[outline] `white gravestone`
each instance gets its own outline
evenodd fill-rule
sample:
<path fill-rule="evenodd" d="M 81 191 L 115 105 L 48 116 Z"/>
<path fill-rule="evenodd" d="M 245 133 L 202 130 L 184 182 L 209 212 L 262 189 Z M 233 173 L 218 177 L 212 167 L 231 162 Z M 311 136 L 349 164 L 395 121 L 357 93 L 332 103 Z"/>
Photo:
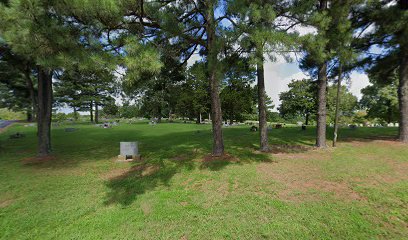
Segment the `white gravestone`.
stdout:
<path fill-rule="evenodd" d="M 120 142 L 120 155 L 118 156 L 119 160 L 124 161 L 130 161 L 140 159 L 140 156 L 138 150 L 138 142 Z M 130 158 L 129 160 L 127 159 Z"/>

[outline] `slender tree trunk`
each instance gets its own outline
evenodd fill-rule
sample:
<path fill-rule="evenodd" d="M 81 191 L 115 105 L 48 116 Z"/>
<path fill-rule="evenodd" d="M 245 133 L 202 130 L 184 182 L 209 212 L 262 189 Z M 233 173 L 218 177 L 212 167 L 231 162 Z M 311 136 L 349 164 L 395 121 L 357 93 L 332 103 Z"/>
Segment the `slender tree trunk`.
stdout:
<path fill-rule="evenodd" d="M 317 130 L 316 143 L 316 147 L 322 148 L 326 148 L 327 147 L 326 142 L 326 99 L 327 77 L 327 63 L 325 63 L 320 66 L 319 65 L 318 82 L 318 101 L 317 122 Z"/>
<path fill-rule="evenodd" d="M 224 147 L 222 127 L 222 120 L 221 103 L 219 93 L 219 80 L 217 72 L 218 56 L 217 46 L 216 41 L 216 22 L 214 16 L 215 6 L 214 1 L 210 0 L 206 1 L 207 8 L 206 17 L 207 22 L 206 26 L 207 36 L 207 46 L 208 56 L 207 56 L 209 75 L 209 80 L 211 100 L 211 113 L 212 119 L 213 141 L 213 147 L 212 154 L 215 156 L 220 156 L 224 154 Z"/>
<path fill-rule="evenodd" d="M 99 111 L 98 104 L 99 103 L 95 102 L 95 123 L 98 124 L 99 122 Z"/>
<path fill-rule="evenodd" d="M 52 107 L 52 71 L 41 68 L 43 67 L 38 67 L 38 111 L 37 118 L 38 122 L 37 126 L 38 130 L 38 155 L 41 157 L 49 155 L 51 151 L 51 129 Z"/>
<path fill-rule="evenodd" d="M 387 103 L 387 109 L 388 107 L 387 112 L 388 112 L 387 117 L 387 122 L 389 125 L 392 121 L 393 117 L 393 113 L 392 104 L 390 100 Z"/>
<path fill-rule="evenodd" d="M 340 62 L 339 67 L 339 72 L 337 86 L 336 104 L 335 109 L 335 115 L 334 130 L 333 147 L 337 147 L 336 146 L 338 134 L 338 126 L 340 111 L 340 98 L 341 90 L 342 72 L 342 66 Z"/>
<path fill-rule="evenodd" d="M 261 46 L 258 46 L 256 50 L 257 65 L 258 97 L 259 119 L 260 144 L 260 151 L 266 152 L 269 151 L 268 135 L 267 128 L 267 123 L 266 100 L 265 83 L 264 76 L 264 65 L 263 50 Z"/>
<path fill-rule="evenodd" d="M 93 123 L 94 122 L 93 113 L 93 102 L 91 99 L 90 106 L 90 122 Z"/>
<path fill-rule="evenodd" d="M 77 121 L 78 119 L 76 107 L 73 107 L 74 115 L 74 120 Z"/>
<path fill-rule="evenodd" d="M 305 121 L 305 125 L 308 125 L 309 124 L 309 120 L 310 114 L 308 113 L 306 113 Z"/>
<path fill-rule="evenodd" d="M 196 124 L 200 124 L 201 122 L 200 114 L 201 113 L 197 114 L 196 120 Z"/>
<path fill-rule="evenodd" d="M 161 123 L 162 116 L 161 113 L 162 109 L 161 106 L 158 106 L 157 111 L 157 123 Z"/>
<path fill-rule="evenodd" d="M 398 94 L 399 100 L 399 110 L 400 114 L 399 127 L 399 139 L 401 142 L 408 143 L 408 46 L 401 49 L 400 75 L 399 82 Z"/>
<path fill-rule="evenodd" d="M 27 122 L 32 122 L 33 120 L 33 112 L 31 108 L 30 108 L 26 110 L 28 111 L 26 113 L 27 117 Z"/>
<path fill-rule="evenodd" d="M 35 92 L 32 80 L 30 74 L 30 68 L 27 66 L 24 72 L 27 88 L 28 88 L 31 101 L 32 109 L 32 117 L 31 121 L 36 119 L 36 116 L 35 116 L 38 111 L 37 102 L 37 97 L 35 96 Z"/>

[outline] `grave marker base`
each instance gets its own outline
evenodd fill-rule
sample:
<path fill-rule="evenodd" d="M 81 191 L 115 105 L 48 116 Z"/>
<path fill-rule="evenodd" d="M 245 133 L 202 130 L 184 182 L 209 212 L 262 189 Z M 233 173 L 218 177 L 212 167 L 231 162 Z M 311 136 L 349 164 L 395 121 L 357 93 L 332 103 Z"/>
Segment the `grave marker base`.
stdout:
<path fill-rule="evenodd" d="M 117 161 L 122 162 L 129 162 L 137 160 L 141 160 L 141 155 L 127 155 L 129 156 L 118 155 Z"/>

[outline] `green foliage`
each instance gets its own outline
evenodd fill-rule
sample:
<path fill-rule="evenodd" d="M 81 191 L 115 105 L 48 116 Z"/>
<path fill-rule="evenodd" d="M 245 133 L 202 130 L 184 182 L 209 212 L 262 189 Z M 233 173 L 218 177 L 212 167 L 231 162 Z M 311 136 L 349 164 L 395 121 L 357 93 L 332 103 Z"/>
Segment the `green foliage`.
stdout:
<path fill-rule="evenodd" d="M 307 34 L 302 38 L 303 48 L 306 53 L 300 64 L 301 68 L 310 72 L 313 76 L 317 76 L 317 67 L 325 63 L 331 63 L 337 66 L 341 63 L 342 67 L 352 65 L 356 60 L 360 51 L 352 47 L 352 43 L 354 39 L 353 33 L 355 32 L 355 27 L 352 23 L 353 16 L 356 14 L 355 9 L 360 7 L 363 1 L 359 0 L 329 1 L 323 0 L 314 5 L 310 5 L 308 10 L 298 13 L 298 18 L 304 19 L 305 23 L 316 30 L 316 33 Z M 331 75 L 335 76 L 338 72 L 338 68 L 332 68 Z M 326 2 L 327 7 L 321 6 L 318 5 Z"/>
<path fill-rule="evenodd" d="M 228 85 L 224 87 L 220 94 L 221 100 L 221 104 L 223 112 L 223 118 L 226 120 L 230 120 L 231 124 L 235 120 L 242 122 L 244 120 L 244 116 L 241 114 L 248 113 L 252 113 L 256 102 L 254 98 L 256 89 L 250 86 L 250 84 L 238 80 L 231 80 Z"/>
<path fill-rule="evenodd" d="M 140 116 L 141 116 L 141 114 L 140 107 L 136 105 L 133 105 L 128 102 L 125 102 L 122 107 L 121 105 L 118 109 L 119 116 L 122 118 L 134 118 Z"/>
<path fill-rule="evenodd" d="M 109 70 L 100 66 L 88 66 L 86 69 L 83 65 L 81 69 L 75 65 L 70 68 L 65 69 L 65 71 L 59 75 L 58 79 L 55 83 L 55 92 L 54 94 L 57 105 L 62 106 L 68 105 L 76 110 L 86 111 L 93 105 L 103 106 L 112 102 L 117 89 L 115 76 Z"/>
<path fill-rule="evenodd" d="M 126 67 L 126 82 L 129 86 L 133 86 L 143 75 L 148 74 L 153 75 L 159 72 L 162 66 L 159 55 L 155 49 L 148 45 L 143 44 L 136 40 L 132 38 L 127 40 L 125 47 L 125 54 L 124 63 Z"/>
<path fill-rule="evenodd" d="M 342 86 L 340 92 L 340 106 L 339 104 L 340 114 L 339 123 L 352 123 L 352 118 L 356 109 L 358 105 L 358 100 L 356 96 L 349 92 L 346 86 Z M 328 88 L 327 99 L 327 122 L 334 124 L 335 118 L 335 107 L 337 95 L 337 86 L 333 85 Z"/>
<path fill-rule="evenodd" d="M 26 114 L 22 112 L 18 112 L 12 111 L 6 108 L 0 108 L 0 120 L 25 120 L 26 118 Z"/>
<path fill-rule="evenodd" d="M 80 56 L 84 56 L 82 47 L 79 40 L 80 36 L 78 26 L 67 22 L 63 12 L 63 4 L 58 4 L 54 1 L 38 0 L 24 1 L 12 0 L 9 5 L 0 4 L 0 21 L 2 24 L 0 27 L 0 33 L 5 42 L 11 46 L 12 51 L 28 59 L 45 68 L 55 69 L 71 63 L 75 59 Z"/>
<path fill-rule="evenodd" d="M 0 108 L 7 108 L 11 109 L 15 111 L 26 111 L 31 112 L 33 104 L 30 95 L 30 90 L 27 84 L 27 78 L 30 78 L 30 81 L 35 82 L 31 77 L 30 64 L 19 57 L 12 53 L 10 49 L 6 44 L 0 43 Z M 33 86 L 32 90 L 35 95 L 35 85 Z"/>
<path fill-rule="evenodd" d="M 281 106 L 280 104 L 279 110 L 280 114 L 287 120 L 292 119 L 292 123 L 294 120 L 298 121 L 303 118 L 315 116 L 317 108 L 316 83 L 309 79 L 303 79 L 301 80 L 292 80 L 292 82 L 288 84 L 289 90 L 280 94 Z M 340 122 L 344 122 L 351 123 L 354 112 L 357 107 L 357 98 L 349 92 L 346 86 L 342 86 L 340 94 L 340 107 L 341 111 L 340 118 Z M 335 113 L 335 105 L 337 94 L 337 86 L 333 85 L 328 87 L 327 98 L 327 123 L 334 123 Z"/>
<path fill-rule="evenodd" d="M 67 114 L 60 112 L 61 113 L 53 114 L 53 121 L 60 122 L 62 122 L 68 119 L 68 118 Z"/>
<path fill-rule="evenodd" d="M 117 116 L 119 112 L 119 107 L 114 103 L 116 102 L 112 101 L 110 102 L 109 102 L 103 106 L 102 113 L 107 117 L 113 117 Z"/>
<path fill-rule="evenodd" d="M 372 120 L 377 118 L 386 123 L 398 122 L 399 117 L 398 96 L 397 90 L 398 88 L 398 79 L 394 77 L 394 81 L 385 85 L 380 84 L 375 81 L 371 81 L 372 85 L 368 86 L 361 90 L 363 96 L 360 102 L 361 106 L 367 110 L 367 118 Z"/>
<path fill-rule="evenodd" d="M 202 62 L 198 62 L 189 68 L 187 72 L 185 81 L 180 87 L 176 101 L 175 113 L 182 117 L 194 118 L 199 119 L 199 115 L 209 113 L 210 109 L 209 89 L 207 69 L 206 63 Z"/>
<path fill-rule="evenodd" d="M 289 90 L 285 92 L 280 93 L 279 97 L 281 102 L 279 109 L 280 114 L 284 117 L 294 116 L 298 116 L 306 118 L 316 113 L 317 99 L 316 101 L 317 90 L 315 82 L 309 79 L 304 79 L 300 80 L 292 80 L 288 85 Z"/>

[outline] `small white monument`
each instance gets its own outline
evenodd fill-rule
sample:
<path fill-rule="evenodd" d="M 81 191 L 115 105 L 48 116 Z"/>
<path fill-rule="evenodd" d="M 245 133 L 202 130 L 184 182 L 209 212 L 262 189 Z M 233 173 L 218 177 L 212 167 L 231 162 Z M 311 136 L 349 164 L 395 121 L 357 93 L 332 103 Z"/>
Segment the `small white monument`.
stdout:
<path fill-rule="evenodd" d="M 127 161 L 140 160 L 141 158 L 138 151 L 138 142 L 120 142 L 120 155 L 118 155 L 118 160 L 121 161 Z"/>

